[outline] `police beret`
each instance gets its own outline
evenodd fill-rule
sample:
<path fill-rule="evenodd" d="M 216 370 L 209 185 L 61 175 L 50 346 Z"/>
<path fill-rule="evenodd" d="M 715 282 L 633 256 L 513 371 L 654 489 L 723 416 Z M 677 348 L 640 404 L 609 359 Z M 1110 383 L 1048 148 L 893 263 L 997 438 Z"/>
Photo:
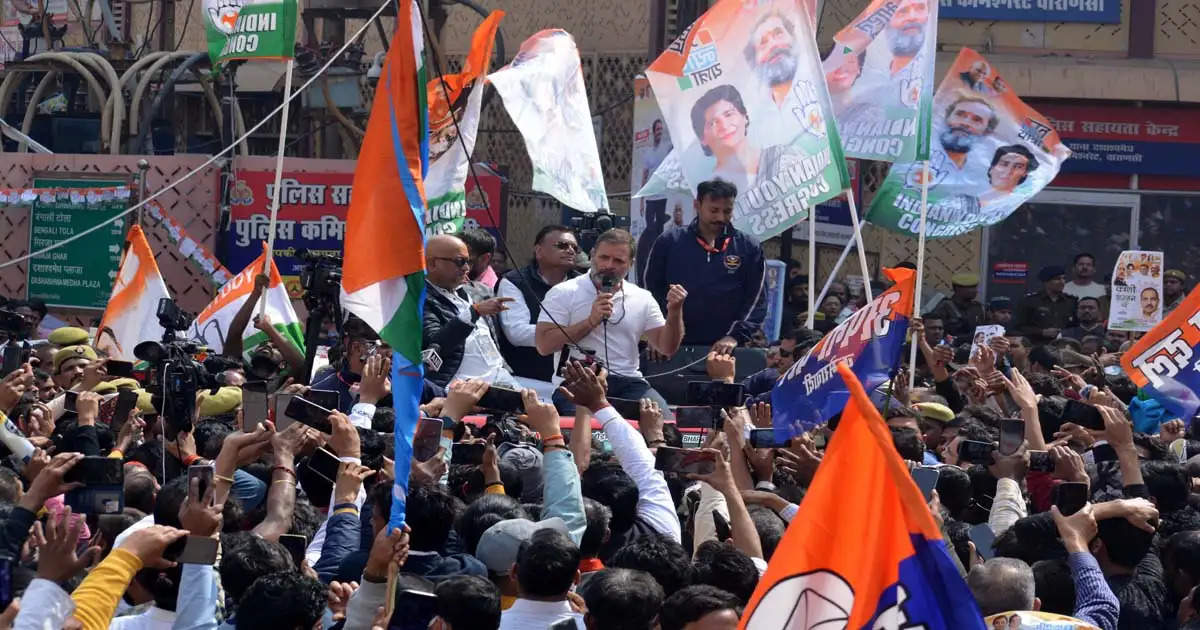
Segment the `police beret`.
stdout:
<path fill-rule="evenodd" d="M 952 421 L 955 417 L 954 413 L 948 406 L 934 402 L 921 402 L 913 405 L 920 413 L 924 418 L 944 423 Z"/>
<path fill-rule="evenodd" d="M 970 273 L 959 273 L 952 276 L 951 281 L 954 286 L 973 287 L 978 285 L 980 280 L 978 274 Z"/>
<path fill-rule="evenodd" d="M 117 389 L 116 385 L 110 381 L 105 381 L 98 384 L 93 388 L 92 392 L 103 395 L 116 393 Z"/>
<path fill-rule="evenodd" d="M 197 399 L 198 415 L 202 417 L 220 416 L 234 411 L 242 404 L 242 391 L 240 387 L 227 386 L 219 389 L 216 394 L 212 394 L 207 390 L 201 391 Z"/>
<path fill-rule="evenodd" d="M 62 327 L 55 330 L 48 336 L 48 340 L 53 344 L 62 347 L 81 345 L 87 344 L 89 340 L 89 335 L 87 331 L 76 327 Z"/>
<path fill-rule="evenodd" d="M 53 357 L 53 364 L 55 373 L 59 372 L 62 364 L 67 360 L 81 358 L 93 361 L 98 359 L 98 356 L 92 347 L 85 345 L 75 345 L 60 349 Z"/>
<path fill-rule="evenodd" d="M 112 384 L 115 389 L 140 389 L 141 385 L 136 379 L 126 377 L 124 378 L 118 378 L 107 382 Z"/>
<path fill-rule="evenodd" d="M 1048 266 L 1041 269 L 1038 275 L 1039 281 L 1046 282 L 1056 277 L 1065 275 L 1065 269 L 1061 266 Z"/>
<path fill-rule="evenodd" d="M 158 412 L 153 403 L 152 396 L 149 392 L 142 390 L 138 392 L 137 408 L 144 414 L 151 415 L 156 415 Z"/>
<path fill-rule="evenodd" d="M 988 304 L 990 309 L 994 311 L 999 310 L 1011 310 L 1013 306 L 1011 298 L 1004 296 L 998 296 L 990 299 Z"/>

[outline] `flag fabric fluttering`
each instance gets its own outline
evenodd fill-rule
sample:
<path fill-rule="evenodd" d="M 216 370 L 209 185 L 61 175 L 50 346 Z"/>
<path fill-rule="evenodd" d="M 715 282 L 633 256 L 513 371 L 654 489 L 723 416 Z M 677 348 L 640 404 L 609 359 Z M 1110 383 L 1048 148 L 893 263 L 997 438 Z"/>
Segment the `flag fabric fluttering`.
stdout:
<path fill-rule="evenodd" d="M 423 381 L 421 354 L 422 317 L 425 297 L 424 234 L 425 194 L 424 185 L 429 153 L 422 19 L 415 0 L 398 2 L 396 29 L 381 73 L 356 168 L 346 229 L 341 297 L 342 306 L 374 329 L 393 351 L 391 379 L 395 413 L 395 482 L 389 528 L 403 526 L 413 439 Z"/>
<path fill-rule="evenodd" d="M 110 299 L 107 304 L 97 333 L 96 348 L 107 353 L 110 358 L 135 362 L 134 347 L 145 340 L 162 341 L 164 330 L 157 319 L 157 310 L 160 299 L 170 297 L 167 286 L 159 271 L 152 251 L 141 227 L 135 224 L 128 233 L 126 250 L 121 261 Z"/>
<path fill-rule="evenodd" d="M 1157 325 L 1139 339 L 1121 358 L 1121 366 L 1126 374 L 1142 391 L 1156 400 L 1174 417 L 1190 424 L 1200 408 L 1200 322 L 1200 286 L 1198 286 L 1169 314 Z"/>
<path fill-rule="evenodd" d="M 230 323 L 251 297 L 256 276 L 264 272 L 266 252 L 264 243 L 264 252 L 220 288 L 212 301 L 195 319 L 189 332 L 189 338 L 200 341 L 212 351 L 220 353 L 223 349 Z M 265 312 L 278 332 L 302 353 L 305 349 L 303 327 L 300 319 L 294 309 L 286 287 L 277 266 L 272 257 L 268 277 L 268 283 L 262 298 L 266 306 Z M 253 326 L 246 326 L 242 334 L 244 357 L 248 357 L 257 346 L 268 340 L 266 333 Z M 254 307 L 257 314 L 260 307 Z"/>
<path fill-rule="evenodd" d="M 492 54 L 496 32 L 505 13 L 496 9 L 482 22 L 473 35 L 471 48 L 461 73 L 432 78 L 426 88 L 429 109 L 430 141 L 429 169 L 425 182 L 427 205 L 425 228 L 427 235 L 459 232 L 462 228 L 467 210 L 465 183 L 470 168 L 469 157 L 475 145 L 483 96 L 486 89 L 485 77 Z"/>
<path fill-rule="evenodd" d="M 836 368 L 851 392 L 838 428 L 799 508 L 777 548 L 745 611 L 739 627 L 743 630 L 784 630 L 798 628 L 921 628 L 929 630 L 984 630 L 983 620 L 972 595 L 951 558 L 935 522 L 906 465 L 894 447 L 890 432 L 851 369 L 841 362 Z"/>
<path fill-rule="evenodd" d="M 297 19 L 297 0 L 205 0 L 201 8 L 206 31 L 207 46 L 213 66 L 230 60 L 249 59 L 291 59 L 294 55 Z"/>

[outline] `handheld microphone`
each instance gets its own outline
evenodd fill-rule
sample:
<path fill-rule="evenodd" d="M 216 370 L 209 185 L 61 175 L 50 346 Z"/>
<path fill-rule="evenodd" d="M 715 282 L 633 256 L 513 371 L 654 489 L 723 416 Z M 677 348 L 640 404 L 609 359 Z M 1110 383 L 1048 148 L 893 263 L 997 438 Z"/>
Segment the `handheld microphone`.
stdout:
<path fill-rule="evenodd" d="M 601 287 L 604 292 L 611 294 L 615 287 L 616 279 L 609 275 L 603 275 L 601 278 Z M 606 324 L 610 317 L 606 316 L 603 319 L 604 323 Z"/>

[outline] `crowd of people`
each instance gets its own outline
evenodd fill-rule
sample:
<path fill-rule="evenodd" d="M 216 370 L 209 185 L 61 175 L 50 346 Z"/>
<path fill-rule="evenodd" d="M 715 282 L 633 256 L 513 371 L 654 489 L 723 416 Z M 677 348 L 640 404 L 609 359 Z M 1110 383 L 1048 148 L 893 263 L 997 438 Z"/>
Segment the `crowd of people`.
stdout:
<path fill-rule="evenodd" d="M 435 449 L 416 449 L 407 467 L 395 465 L 394 432 L 399 422 L 390 389 L 390 352 L 367 325 L 353 316 L 333 334 L 332 364 L 304 379 L 302 353 L 279 335 L 255 348 L 230 343 L 219 387 L 198 391 L 190 417 L 175 417 L 140 365 L 133 378 L 113 375 L 86 330 L 68 327 L 26 344 L 48 312 L 41 304 L 13 301 L 3 308 L 17 317 L 0 349 L 23 348 L 20 365 L 0 381 L 3 453 L 0 484 L 0 628 L 454 629 L 714 630 L 735 628 L 831 444 L 836 443 L 838 417 L 781 447 L 757 448 L 747 439 L 751 429 L 772 427 L 771 391 L 780 375 L 865 301 L 835 282 L 810 330 L 791 276 L 783 337 L 764 350 L 766 369 L 747 369 L 742 349 L 762 344 L 764 257 L 760 245 L 730 225 L 735 187 L 717 180 L 699 188 L 696 221 L 658 237 L 639 283 L 629 280 L 636 243 L 622 229 L 601 233 L 586 253 L 572 229 L 551 224 L 537 234 L 530 264 L 497 274 L 490 264 L 497 243 L 483 231 L 433 237 L 427 242 L 426 381 L 419 412 L 442 427 Z M 1105 327 L 1105 292 L 1091 280 L 1095 259 L 1080 253 L 1067 284 L 1063 268 L 1042 269 L 1040 289 L 1020 301 L 977 302 L 978 276 L 956 274 L 950 296 L 909 325 L 919 359 L 873 393 L 898 453 L 914 471 L 937 471 L 928 506 L 989 628 L 1029 627 L 1037 615 L 1060 615 L 1103 630 L 1200 628 L 1200 430 L 1142 396 L 1117 365 L 1132 340 Z M 701 348 L 708 380 L 742 385 L 742 404 L 721 406 L 700 447 L 716 457 L 711 474 L 682 474 L 656 466 L 659 449 L 684 447 L 686 433 L 673 419 L 678 405 L 651 387 L 643 365 L 675 354 L 683 347 Z M 335 408 L 326 418 L 296 420 L 276 401 L 330 391 Z M 408 469 L 405 527 L 389 528 L 397 470 Z M 492 389 L 519 391 L 520 407 L 503 414 L 482 403 Z M 1182 275 L 1166 271 L 1165 305 L 1177 304 L 1186 291 Z M 1084 507 L 1067 515 L 1056 497 L 1085 483 Z M 637 401 L 637 422 L 613 408 L 618 399 Z M 976 344 L 975 328 L 1000 325 L 1004 331 Z M 1019 420 L 1020 439 L 1006 443 L 1001 427 Z M 106 459 L 121 472 L 116 478 L 95 479 Z M 964 457 L 966 442 L 989 446 L 985 456 Z M 136 393 L 136 406 L 115 412 L 124 392 Z M 1080 406 L 1100 419 L 1088 427 L 1078 418 Z M 266 418 L 251 409 L 266 392 Z"/>

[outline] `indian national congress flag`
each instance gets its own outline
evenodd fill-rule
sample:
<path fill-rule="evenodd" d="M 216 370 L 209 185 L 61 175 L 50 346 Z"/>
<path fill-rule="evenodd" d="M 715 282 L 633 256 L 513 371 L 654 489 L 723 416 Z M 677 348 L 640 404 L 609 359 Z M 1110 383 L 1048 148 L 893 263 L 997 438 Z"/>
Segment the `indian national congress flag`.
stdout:
<path fill-rule="evenodd" d="M 297 18 L 297 0 L 204 0 L 203 9 L 210 57 L 214 65 L 231 60 L 248 59 L 287 59 L 294 56 Z"/>

